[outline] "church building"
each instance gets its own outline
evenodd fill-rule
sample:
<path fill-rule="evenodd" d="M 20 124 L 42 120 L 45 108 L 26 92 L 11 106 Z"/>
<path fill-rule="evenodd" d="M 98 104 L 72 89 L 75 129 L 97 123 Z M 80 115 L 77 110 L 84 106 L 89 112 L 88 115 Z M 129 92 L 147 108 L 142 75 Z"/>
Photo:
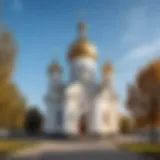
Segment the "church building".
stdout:
<path fill-rule="evenodd" d="M 46 109 L 45 116 L 44 129 L 46 134 L 56 135 L 57 134 L 72 136 L 90 135 L 90 136 L 94 135 L 105 136 L 112 134 L 117 134 L 119 130 L 119 114 L 118 107 L 119 103 L 117 95 L 114 88 L 114 69 L 111 63 L 107 61 L 104 65 L 101 70 L 101 80 L 98 84 L 96 77 L 98 54 L 96 47 L 87 39 L 86 32 L 86 26 L 83 22 L 78 25 L 78 36 L 74 43 L 71 46 L 67 54 L 69 70 L 69 78 L 68 82 L 64 82 L 62 77 L 63 73 L 62 67 L 58 61 L 53 62 L 49 67 L 48 72 L 48 89 L 45 98 Z"/>

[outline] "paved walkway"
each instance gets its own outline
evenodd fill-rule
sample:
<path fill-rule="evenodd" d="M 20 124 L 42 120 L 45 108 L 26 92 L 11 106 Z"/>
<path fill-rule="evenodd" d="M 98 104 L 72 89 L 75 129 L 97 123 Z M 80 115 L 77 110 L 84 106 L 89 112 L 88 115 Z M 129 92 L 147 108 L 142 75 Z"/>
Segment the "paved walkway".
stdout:
<path fill-rule="evenodd" d="M 84 159 L 89 160 L 135 160 L 144 160 L 137 154 L 124 152 L 119 150 L 113 142 L 108 140 L 109 141 L 98 141 L 94 140 L 96 141 L 90 141 L 72 142 L 52 141 L 48 141 L 44 142 L 39 146 L 34 148 L 26 149 L 23 151 L 15 153 L 14 158 L 12 159 L 19 160 L 68 160 L 80 160 Z M 147 160 L 146 157 L 145 160 Z"/>
<path fill-rule="evenodd" d="M 85 151 L 96 150 L 108 149 L 112 149 L 112 150 L 116 149 L 116 147 L 113 143 L 113 142 L 96 140 L 88 141 L 54 141 L 51 140 L 51 141 L 40 142 L 42 143 L 38 146 L 33 147 L 22 150 L 15 153 L 14 156 L 20 157 L 23 156 L 33 156 L 48 152 L 56 153 L 67 152 Z"/>

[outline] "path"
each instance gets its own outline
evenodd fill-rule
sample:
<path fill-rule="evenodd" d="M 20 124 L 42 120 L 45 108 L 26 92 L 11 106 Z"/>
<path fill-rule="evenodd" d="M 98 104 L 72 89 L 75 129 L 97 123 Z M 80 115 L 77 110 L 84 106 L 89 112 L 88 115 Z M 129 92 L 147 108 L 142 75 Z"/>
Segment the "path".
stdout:
<path fill-rule="evenodd" d="M 115 146 L 112 141 L 98 141 L 94 140 L 96 141 L 90 141 L 72 142 L 52 141 L 48 141 L 41 145 L 35 148 L 31 148 L 20 152 L 18 152 L 13 156 L 17 157 L 13 159 L 20 160 L 69 160 L 80 160 L 84 159 L 89 160 L 133 160 L 139 160 L 140 158 L 138 154 L 129 153 L 121 151 Z"/>

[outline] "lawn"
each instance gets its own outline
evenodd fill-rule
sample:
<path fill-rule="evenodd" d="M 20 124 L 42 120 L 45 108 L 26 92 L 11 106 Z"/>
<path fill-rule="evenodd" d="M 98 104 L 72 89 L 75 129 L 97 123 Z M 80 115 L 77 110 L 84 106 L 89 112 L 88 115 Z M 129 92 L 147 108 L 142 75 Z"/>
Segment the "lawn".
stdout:
<path fill-rule="evenodd" d="M 160 153 L 160 144 L 125 144 L 121 145 L 121 148 L 126 150 L 135 152 L 146 153 Z"/>
<path fill-rule="evenodd" d="M 4 140 L 0 140 L 0 155 L 4 154 L 7 155 L 12 153 L 18 150 L 26 148 L 37 144 L 36 142 L 29 140 L 18 140 L 6 139 L 2 139 Z"/>

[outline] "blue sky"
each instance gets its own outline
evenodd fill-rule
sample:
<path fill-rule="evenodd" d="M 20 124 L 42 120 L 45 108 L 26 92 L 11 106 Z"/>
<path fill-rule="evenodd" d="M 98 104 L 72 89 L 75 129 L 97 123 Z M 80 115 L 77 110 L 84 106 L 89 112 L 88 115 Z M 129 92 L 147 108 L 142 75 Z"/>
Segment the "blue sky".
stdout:
<path fill-rule="evenodd" d="M 101 68 L 107 59 L 111 60 L 115 68 L 115 86 L 121 100 L 120 107 L 120 111 L 125 112 L 123 102 L 126 96 L 126 86 L 134 80 L 136 72 L 150 60 L 160 56 L 160 0 L 76 0 L 5 0 L 4 5 L 3 19 L 5 24 L 13 33 L 13 35 L 19 46 L 19 51 L 14 79 L 28 100 L 29 104 L 33 104 L 38 105 L 41 110 L 44 110 L 45 106 L 43 102 L 43 97 L 47 90 L 47 73 L 46 71 L 54 56 L 54 52 L 56 49 L 58 59 L 64 68 L 64 79 L 68 80 L 68 73 L 67 50 L 76 37 L 77 31 L 77 24 L 80 19 L 80 14 L 84 12 L 84 19 L 88 25 L 88 30 L 87 32 L 89 39 L 98 47 L 99 55 L 97 77 L 101 76 L 100 72 Z"/>

